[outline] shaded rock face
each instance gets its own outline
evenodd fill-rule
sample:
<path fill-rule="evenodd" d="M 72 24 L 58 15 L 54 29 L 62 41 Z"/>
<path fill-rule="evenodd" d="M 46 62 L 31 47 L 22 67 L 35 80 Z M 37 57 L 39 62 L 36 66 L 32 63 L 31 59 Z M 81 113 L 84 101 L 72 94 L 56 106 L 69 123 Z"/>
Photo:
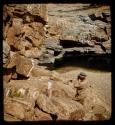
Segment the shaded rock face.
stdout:
<path fill-rule="evenodd" d="M 10 53 L 10 47 L 6 41 L 3 41 L 3 49 L 4 47 L 3 52 L 3 66 L 6 67 L 6 65 L 8 62 L 8 57 Z"/>
<path fill-rule="evenodd" d="M 97 60 L 95 60 L 96 58 L 101 65 L 100 56 L 103 56 L 101 55 L 107 56 L 107 60 L 103 57 L 102 61 L 106 62 L 108 66 L 111 59 L 110 59 L 109 55 L 111 55 L 111 19 L 110 6 L 108 5 L 101 5 L 93 6 L 89 4 L 48 4 L 47 9 L 48 23 L 45 27 L 46 31 L 46 37 L 44 45 L 48 50 L 54 51 L 54 55 L 50 56 L 52 54 L 48 53 L 49 57 L 49 62 L 51 60 L 55 62 L 63 62 L 68 61 L 64 59 L 72 60 L 70 59 L 72 59 L 77 61 L 77 57 L 80 56 L 86 56 L 88 64 L 92 64 L 93 65 L 91 61 L 89 60 L 89 56 L 93 58 L 94 62 Z M 53 57 L 55 58 L 53 60 L 52 56 Z"/>
<path fill-rule="evenodd" d="M 27 4 L 21 4 L 23 5 L 15 4 L 7 4 L 9 5 L 4 5 L 3 10 L 3 28 L 4 32 L 3 37 L 6 42 L 10 48 L 4 45 L 4 51 L 8 50 L 10 54 L 3 55 L 4 63 L 6 63 L 6 58 L 8 61 L 8 65 L 5 66 L 5 68 L 12 68 L 16 66 L 16 71 L 11 74 L 19 73 L 25 77 L 29 77 L 29 73 L 33 68 L 31 64 L 29 68 L 25 70 L 24 65 L 28 63 L 23 64 L 16 64 L 16 61 L 20 60 L 18 54 L 25 57 L 30 59 L 28 60 L 33 60 L 33 64 L 37 65 L 47 66 L 47 68 L 51 69 L 58 65 L 74 60 L 75 64 L 79 60 L 81 61 L 85 59 L 88 67 L 95 67 L 95 66 L 108 69 L 110 70 L 111 58 L 111 21 L 110 6 L 106 5 L 102 5 L 92 6 L 89 4 L 59 4 L 37 4 L 39 5 L 31 4 L 33 5 Z M 9 81 L 12 76 L 11 77 L 6 81 Z M 25 73 L 21 70 L 24 69 Z M 23 67 L 22 69 L 19 68 Z M 22 62 L 24 61 L 19 61 Z"/>
<path fill-rule="evenodd" d="M 35 64 L 38 63 L 38 59 L 36 62 L 36 58 L 39 58 L 43 53 L 41 46 L 44 40 L 44 30 L 43 28 L 46 23 L 46 5 L 44 4 L 20 4 L 9 4 L 3 6 L 3 40 L 4 38 L 3 45 L 3 58 L 5 71 L 4 72 L 6 80 L 7 83 L 12 77 L 15 77 L 11 75 L 14 74 L 19 74 L 25 77 L 28 77 L 29 75 L 29 70 L 31 70 L 32 64 L 31 59 L 27 59 L 30 58 L 35 59 Z M 15 70 L 12 71 L 12 70 L 15 66 Z"/>
<path fill-rule="evenodd" d="M 12 51 L 21 51 L 22 54 L 26 56 L 26 53 L 30 53 L 25 51 L 28 50 L 35 51 L 35 53 L 39 53 L 39 50 L 36 48 L 39 48 L 41 45 L 43 41 L 44 34 L 43 27 L 45 25 L 46 21 L 46 6 L 44 5 L 37 4 L 39 5 L 31 4 L 33 5 L 22 4 L 21 5 L 15 4 L 9 5 L 4 5 L 4 10 L 3 14 L 4 24 L 3 23 L 4 29 L 3 27 L 4 33 L 4 38 L 8 43 L 10 46 Z M 39 54 L 35 55 L 38 56 L 39 56 Z"/>

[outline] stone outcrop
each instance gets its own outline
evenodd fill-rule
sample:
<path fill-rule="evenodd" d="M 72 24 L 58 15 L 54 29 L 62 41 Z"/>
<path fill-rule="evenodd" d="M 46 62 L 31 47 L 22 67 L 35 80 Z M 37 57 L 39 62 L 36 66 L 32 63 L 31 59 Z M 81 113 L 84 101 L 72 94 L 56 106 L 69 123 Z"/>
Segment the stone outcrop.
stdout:
<path fill-rule="evenodd" d="M 75 110 L 79 110 L 77 109 L 82 110 L 83 110 L 83 108 L 81 104 L 75 101 L 67 99 L 68 98 L 64 99 L 66 98 L 53 97 L 50 99 L 47 97 L 43 95 L 40 95 L 40 97 L 38 97 L 37 101 L 37 105 L 40 106 L 38 107 L 44 111 L 54 115 L 58 115 L 56 116 L 59 117 L 61 115 L 65 116 L 66 120 L 72 111 L 73 112 Z"/>
<path fill-rule="evenodd" d="M 93 91 L 88 90 L 86 101 L 84 106 L 79 103 L 79 102 L 72 100 L 75 92 L 72 86 L 73 84 L 73 79 L 68 77 L 66 78 L 61 74 L 57 73 L 56 71 L 52 71 L 48 70 L 54 68 L 58 62 L 71 61 L 73 57 L 77 64 L 77 62 L 81 57 L 90 63 L 95 67 L 95 63 L 104 65 L 103 64 L 100 59 L 103 59 L 104 64 L 110 65 L 111 47 L 111 22 L 110 5 L 99 5 L 93 6 L 89 4 L 8 4 L 3 6 L 3 64 L 4 72 L 3 77 L 4 83 L 4 112 L 5 120 L 18 121 L 22 121 L 57 120 L 96 120 L 109 119 L 111 114 L 109 113 L 111 112 L 98 96 Z M 46 93 L 47 91 L 47 81 L 53 81 L 52 98 L 48 98 Z M 87 59 L 84 57 L 88 57 Z"/>
<path fill-rule="evenodd" d="M 101 5 L 93 6 L 89 4 L 75 4 L 77 5 L 69 4 L 60 4 L 58 7 L 58 4 L 48 4 L 47 8 L 48 12 L 48 23 L 45 27 L 46 31 L 46 41 L 48 41 L 44 43 L 44 45 L 48 50 L 52 50 L 54 51 L 54 55 L 50 56 L 50 53 L 47 53 L 49 58 L 49 62 L 47 60 L 47 63 L 52 63 L 50 60 L 52 59 L 52 60 L 60 62 L 67 57 L 68 58 L 80 56 L 84 55 L 85 56 L 92 56 L 95 60 L 96 54 L 98 58 L 98 56 L 103 55 L 107 56 L 108 60 L 110 61 L 110 57 L 107 55 L 111 55 L 111 18 L 110 7 L 107 5 Z M 89 62 L 87 63 L 91 63 L 93 62 Z M 54 58 L 51 57 L 53 56 Z"/>
<path fill-rule="evenodd" d="M 10 55 L 8 59 L 9 60 L 7 68 L 12 68 L 16 65 L 16 72 L 26 77 L 30 76 L 27 74 L 32 67 L 31 63 L 29 68 L 25 70 L 25 68 L 20 69 L 22 65 L 15 63 L 17 62 L 24 62 L 17 57 L 23 56 L 29 60 L 33 60 L 33 63 L 37 65 L 47 66 L 50 69 L 54 68 L 58 63 L 72 60 L 80 60 L 79 57 L 86 56 L 86 61 L 88 64 L 88 66 L 93 66 L 95 62 L 99 65 L 100 62 L 100 67 L 104 66 L 110 68 L 109 66 L 111 62 L 110 56 L 111 54 L 111 21 L 110 8 L 108 5 L 92 6 L 89 4 L 78 4 L 74 5 L 64 4 L 57 6 L 57 4 L 53 4 L 43 5 L 39 5 L 32 4 L 32 6 L 25 4 L 21 5 L 15 4 L 4 5 L 4 11 L 3 18 L 4 22 L 3 26 L 4 34 L 4 39 L 10 47 Z M 7 59 L 4 55 L 4 61 Z M 23 67 L 25 64 L 23 63 Z M 5 52 L 5 45 L 4 50 Z"/>
<path fill-rule="evenodd" d="M 31 55 L 30 56 L 27 54 L 25 54 L 30 52 L 26 52 L 26 50 L 30 50 L 36 53 L 36 54 L 32 56 L 34 57 L 35 55 L 38 56 L 40 55 L 38 54 L 40 50 L 36 49 L 39 48 L 43 42 L 44 34 L 43 28 L 46 22 L 46 5 L 39 5 L 32 4 L 34 5 L 21 4 L 23 5 L 17 4 L 10 4 L 6 5 L 8 6 L 4 5 L 4 12 L 3 16 L 4 20 L 4 38 L 8 43 L 10 46 L 12 51 L 21 51 L 21 53 L 26 55 L 30 57 Z M 25 51 L 25 53 L 22 52 Z M 35 48 L 36 46 L 37 48 Z"/>
<path fill-rule="evenodd" d="M 86 98 L 84 106 L 83 106 L 78 102 L 71 99 L 74 97 L 75 91 L 72 86 L 73 82 L 71 80 L 71 84 L 65 84 L 64 81 L 64 76 L 61 77 L 63 78 L 55 79 L 54 75 L 52 75 L 53 88 L 52 89 L 52 96 L 53 97 L 49 98 L 46 93 L 47 87 L 47 82 L 52 79 L 50 79 L 50 76 L 42 76 L 44 75 L 37 77 L 30 77 L 30 79 L 26 80 L 13 80 L 4 86 L 4 96 L 5 100 L 4 102 L 5 114 L 10 114 L 8 115 L 16 116 L 18 119 L 27 121 L 30 120 L 80 120 L 96 120 L 109 119 L 110 117 L 110 111 L 105 103 L 101 101 L 97 95 L 96 94 L 94 89 L 90 88 L 88 88 L 87 93 L 87 98 Z M 16 107 L 17 108 L 21 107 L 19 108 L 21 108 L 20 112 L 17 113 Z M 69 77 L 68 80 L 66 81 L 69 81 Z"/>
<path fill-rule="evenodd" d="M 12 115 L 22 120 L 24 119 L 24 113 L 25 111 L 23 106 L 19 103 L 14 102 L 7 100 L 4 104 L 4 112 L 8 114 Z"/>
<path fill-rule="evenodd" d="M 47 82 L 49 78 L 45 76 L 44 77 L 42 76 L 41 78 L 37 77 L 38 78 L 34 77 L 29 80 L 15 80 L 11 81 L 8 85 L 4 86 L 4 90 L 5 94 L 4 96 L 6 101 L 12 100 L 11 101 L 14 103 L 5 103 L 5 113 L 14 116 L 16 115 L 17 118 L 23 120 L 28 120 L 27 118 L 27 116 L 31 118 L 29 120 L 34 120 L 33 118 L 34 116 L 35 120 L 51 120 L 51 118 L 49 117 L 51 114 L 52 120 L 54 120 L 53 116 L 55 115 L 57 116 L 57 120 L 65 119 L 66 121 L 69 117 L 71 112 L 72 112 L 76 109 L 83 110 L 83 108 L 81 104 L 70 99 L 72 96 L 73 90 L 68 88 L 70 87 L 68 86 L 66 86 L 62 83 L 54 81 L 53 92 L 53 97 L 50 99 L 46 96 Z M 23 112 L 21 111 L 17 116 L 16 112 L 17 113 L 13 107 L 12 110 L 11 111 L 9 107 L 8 109 L 8 106 L 12 107 L 15 105 L 16 102 L 16 104 L 15 108 L 17 108 L 17 105 L 19 102 L 19 106 L 23 107 Z M 33 117 L 27 115 L 27 111 L 26 113 L 24 106 L 25 107 L 30 109 L 30 112 L 35 113 L 31 116 Z M 39 110 L 38 111 L 37 115 L 36 112 L 36 111 L 34 112 L 33 110 Z M 41 116 L 38 116 L 39 112 L 41 112 Z M 12 112 L 13 109 L 14 110 L 13 113 Z M 56 91 L 57 93 L 57 94 L 55 93 Z M 42 117 L 42 119 L 39 118 Z M 63 100 L 62 98 L 63 95 Z M 25 110 L 25 114 L 24 112 Z M 42 111 L 39 111 L 40 110 Z M 44 112 L 46 113 L 43 113 Z"/>
<path fill-rule="evenodd" d="M 82 105 L 77 102 L 69 99 L 71 98 L 67 96 L 67 93 L 64 97 L 63 95 L 63 100 L 61 97 L 63 92 L 63 90 L 66 94 L 69 88 L 69 86 L 68 86 L 64 88 L 63 89 L 64 85 L 61 86 L 61 84 L 53 83 L 56 84 L 59 86 L 58 89 L 55 88 L 54 86 L 54 91 L 56 91 L 57 90 L 58 94 L 53 93 L 53 97 L 50 99 L 47 97 L 44 90 L 46 90 L 46 84 L 48 83 L 44 83 L 43 77 L 38 85 L 38 80 L 33 80 L 23 81 L 25 80 L 19 81 L 11 81 L 5 88 L 5 96 L 7 100 L 11 99 L 13 103 L 6 103 L 5 108 L 5 113 L 7 113 L 14 116 L 16 115 L 17 118 L 27 120 L 26 115 L 27 115 L 26 112 L 24 114 L 25 109 L 23 109 L 25 107 L 24 106 L 29 108 L 32 110 L 35 106 L 40 108 L 37 110 L 40 112 L 42 112 L 38 110 L 41 110 L 49 114 L 53 115 L 57 115 L 57 118 L 58 120 L 63 119 L 67 120 L 70 115 L 70 113 L 74 111 L 75 110 L 80 109 L 78 110 L 83 110 L 83 109 Z M 22 113 L 22 111 L 17 114 L 16 113 L 18 112 L 13 108 L 11 109 L 15 111 L 13 111 L 13 115 L 12 112 L 8 106 L 9 105 L 10 107 L 16 105 L 15 108 L 17 108 L 17 104 L 19 103 L 19 106 L 23 107 L 22 109 L 23 111 Z M 45 115 L 45 114 L 46 113 L 41 113 L 44 114 L 43 118 L 45 118 L 45 116 L 49 119 L 49 115 Z M 40 120 L 39 119 L 39 118 L 36 118 L 36 119 Z M 60 91 L 58 90 L 60 87 Z M 43 116 L 40 116 L 39 116 L 40 118 L 41 117 Z M 38 114 L 37 116 L 35 117 L 38 117 Z M 44 120 L 46 120 L 45 119 L 41 119 Z M 22 83 L 24 82 L 25 84 Z M 36 115 L 36 113 L 34 114 Z M 72 92 L 72 89 L 71 90 Z M 41 93 L 43 94 L 40 94 Z"/>
<path fill-rule="evenodd" d="M 46 5 L 44 4 L 31 4 L 33 5 L 27 4 L 7 4 L 9 5 L 4 5 L 3 10 L 3 40 L 4 38 L 3 44 L 3 59 L 5 68 L 6 68 L 4 72 L 5 78 L 7 79 L 6 82 L 7 82 L 12 78 L 12 74 L 20 74 L 26 77 L 27 77 L 28 73 L 31 68 L 31 58 L 36 60 L 36 59 L 40 57 L 43 53 L 41 46 L 44 41 L 44 28 L 43 28 L 47 21 L 46 10 Z M 12 68 L 16 69 L 14 70 L 12 72 Z M 10 78 L 9 76 L 10 73 Z"/>

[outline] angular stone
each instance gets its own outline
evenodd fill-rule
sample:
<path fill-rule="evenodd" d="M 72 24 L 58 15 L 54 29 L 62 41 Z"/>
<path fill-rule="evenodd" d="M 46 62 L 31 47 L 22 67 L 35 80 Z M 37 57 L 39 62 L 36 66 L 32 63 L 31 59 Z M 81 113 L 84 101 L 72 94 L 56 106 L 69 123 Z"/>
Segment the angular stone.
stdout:
<path fill-rule="evenodd" d="M 34 37 L 30 35 L 31 36 L 25 36 L 27 37 L 31 40 L 34 47 L 40 47 L 43 41 L 43 38 L 39 33 L 38 38 Z"/>
<path fill-rule="evenodd" d="M 36 5 L 37 4 L 27 5 L 26 3 L 27 11 L 29 12 L 33 15 L 37 15 L 42 17 L 42 18 L 46 19 L 46 5 L 45 4 L 41 5 L 40 4 Z"/>
<path fill-rule="evenodd" d="M 62 46 L 59 45 L 59 41 L 57 39 L 53 38 L 46 38 L 44 44 L 45 47 L 49 49 L 52 49 L 57 50 L 58 48 L 58 50 L 62 49 Z"/>
<path fill-rule="evenodd" d="M 37 31 L 40 32 L 42 31 L 43 33 L 42 27 L 43 29 L 43 24 L 39 22 L 32 22 L 31 25 L 32 28 L 37 32 Z"/>
<path fill-rule="evenodd" d="M 41 93 L 37 99 L 36 104 L 37 105 L 38 105 L 40 109 L 50 114 L 56 114 L 58 111 L 57 107 L 56 107 L 48 97 L 42 94 Z"/>
<path fill-rule="evenodd" d="M 97 28 L 95 30 L 95 37 L 103 39 L 105 41 L 109 40 L 108 39 L 108 36 L 103 29 Z M 101 41 L 102 40 L 98 41 L 101 42 Z"/>
<path fill-rule="evenodd" d="M 30 49 L 26 50 L 22 50 L 20 53 L 26 57 L 31 58 L 39 58 L 42 54 L 42 52 L 36 47 L 31 47 Z"/>
<path fill-rule="evenodd" d="M 75 111 L 76 110 L 82 110 L 83 113 L 83 106 L 79 103 L 76 101 L 74 101 L 68 98 L 62 98 L 64 99 L 56 97 L 51 99 L 53 100 L 52 101 L 54 105 L 58 108 L 58 112 L 60 115 L 60 113 L 67 117 L 69 117 L 71 113 Z"/>
<path fill-rule="evenodd" d="M 45 113 L 40 110 L 37 108 L 35 108 L 35 115 L 34 120 L 38 121 L 43 120 L 43 121 L 46 120 L 52 120 L 51 116 L 50 115 L 50 114 Z"/>
<path fill-rule="evenodd" d="M 85 112 L 82 110 L 79 109 L 75 111 L 70 114 L 69 120 L 83 120 L 84 115 L 85 117 Z"/>
<path fill-rule="evenodd" d="M 107 52 L 108 51 L 110 50 L 111 52 L 111 41 L 109 40 L 105 42 L 102 44 L 102 47 L 103 45 Z"/>
<path fill-rule="evenodd" d="M 18 54 L 14 52 L 10 51 L 10 55 L 9 62 L 7 66 L 7 68 L 14 68 L 12 67 L 16 66 L 16 62 L 17 56 Z"/>
<path fill-rule="evenodd" d="M 32 68 L 33 64 L 32 66 L 32 61 L 31 60 L 19 55 L 16 61 L 16 72 L 26 77 L 29 77 L 29 73 Z"/>
<path fill-rule="evenodd" d="M 82 105 L 72 100 L 63 98 L 64 99 L 56 97 L 49 98 L 45 96 L 43 94 L 41 95 L 37 98 L 37 103 L 36 103 L 39 107 L 39 108 L 48 113 L 50 113 L 54 115 L 58 115 L 56 116 L 60 118 L 60 116 L 66 117 L 64 119 L 69 117 L 71 112 L 75 111 L 75 110 L 79 109 L 83 110 L 83 109 Z"/>
<path fill-rule="evenodd" d="M 50 27 L 48 31 L 50 35 L 51 33 L 52 37 L 54 35 L 60 34 L 61 31 L 60 28 L 61 30 L 60 26 L 58 26 L 54 24 L 54 25 Z"/>
<path fill-rule="evenodd" d="M 97 104 L 95 104 L 92 109 L 94 114 L 104 114 L 106 112 L 106 108 L 104 106 Z"/>
<path fill-rule="evenodd" d="M 10 52 L 10 47 L 6 41 L 3 41 L 3 66 L 5 67 L 8 61 L 8 59 Z"/>
<path fill-rule="evenodd" d="M 13 45 L 15 36 L 15 31 L 14 27 L 9 27 L 6 38 L 6 42 L 7 41 L 9 45 Z"/>
<path fill-rule="evenodd" d="M 27 106 L 34 107 L 35 103 L 35 101 L 39 95 L 41 87 L 42 89 L 43 85 L 41 86 L 39 85 L 37 81 L 32 82 L 32 79 L 31 81 L 29 80 L 24 80 L 26 81 L 22 80 L 12 80 L 8 85 L 4 86 L 4 91 L 5 97 L 9 97 L 13 99 L 15 98 L 18 99 L 14 101 L 18 101 L 20 103 L 27 105 Z M 40 86 L 40 88 L 39 90 L 38 86 Z M 24 81 L 24 85 L 23 83 Z"/>
<path fill-rule="evenodd" d="M 21 27 L 23 23 L 23 19 L 21 18 L 13 18 L 13 23 L 12 24 L 15 30 L 15 35 L 20 35 L 21 31 Z"/>
<path fill-rule="evenodd" d="M 30 121 L 34 120 L 34 109 L 33 109 L 35 105 L 32 106 L 32 102 L 31 101 L 33 100 L 25 100 L 27 99 L 23 100 L 25 99 L 15 98 L 8 98 L 7 96 L 7 99 L 6 97 L 4 102 L 5 108 L 4 113 L 8 114 L 18 119 L 26 121 Z M 17 107 L 17 111 L 16 109 Z M 10 109 L 11 108 L 13 109 Z M 21 111 L 18 111 L 19 110 Z"/>
<path fill-rule="evenodd" d="M 24 113 L 25 115 L 25 110 L 22 104 L 9 100 L 7 100 L 4 104 L 4 112 L 18 118 L 22 120 L 25 118 Z"/>
<path fill-rule="evenodd" d="M 23 42 L 21 42 L 21 40 L 19 38 L 15 37 L 13 44 L 12 46 L 11 44 L 11 48 L 13 48 L 10 50 L 15 51 L 19 51 L 24 49 L 25 47 Z"/>
<path fill-rule="evenodd" d="M 51 72 L 48 70 L 38 66 L 34 66 L 34 67 L 31 72 L 31 75 L 35 77 L 40 76 L 51 76 Z"/>
<path fill-rule="evenodd" d="M 24 35 L 26 40 L 27 40 L 32 43 L 33 46 L 39 47 L 43 41 L 43 38 L 41 34 L 39 33 L 42 32 L 42 29 L 41 30 L 36 32 L 36 30 L 32 28 L 27 25 L 24 25 L 22 29 L 22 32 L 26 34 Z M 42 34 L 43 34 L 44 33 L 42 33 Z"/>
<path fill-rule="evenodd" d="M 14 72 L 13 71 L 11 79 L 12 78 L 13 79 L 17 79 L 17 74 L 18 73 Z"/>

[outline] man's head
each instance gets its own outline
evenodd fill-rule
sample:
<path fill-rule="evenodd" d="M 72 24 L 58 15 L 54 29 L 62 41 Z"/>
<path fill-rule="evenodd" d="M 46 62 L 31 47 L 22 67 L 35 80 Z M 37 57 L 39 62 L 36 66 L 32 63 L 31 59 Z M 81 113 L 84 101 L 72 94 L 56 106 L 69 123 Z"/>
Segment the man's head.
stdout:
<path fill-rule="evenodd" d="M 78 76 L 78 79 L 85 79 L 87 77 L 86 73 L 82 72 L 80 72 Z"/>

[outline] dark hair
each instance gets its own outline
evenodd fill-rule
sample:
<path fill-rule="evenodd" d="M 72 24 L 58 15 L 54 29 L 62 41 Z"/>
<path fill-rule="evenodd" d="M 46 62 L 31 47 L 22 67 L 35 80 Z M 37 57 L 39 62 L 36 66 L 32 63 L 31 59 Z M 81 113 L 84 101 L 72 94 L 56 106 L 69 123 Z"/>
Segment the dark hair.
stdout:
<path fill-rule="evenodd" d="M 81 72 L 80 73 L 77 78 L 78 79 L 83 78 L 81 79 L 85 79 L 87 75 L 85 73 Z"/>

